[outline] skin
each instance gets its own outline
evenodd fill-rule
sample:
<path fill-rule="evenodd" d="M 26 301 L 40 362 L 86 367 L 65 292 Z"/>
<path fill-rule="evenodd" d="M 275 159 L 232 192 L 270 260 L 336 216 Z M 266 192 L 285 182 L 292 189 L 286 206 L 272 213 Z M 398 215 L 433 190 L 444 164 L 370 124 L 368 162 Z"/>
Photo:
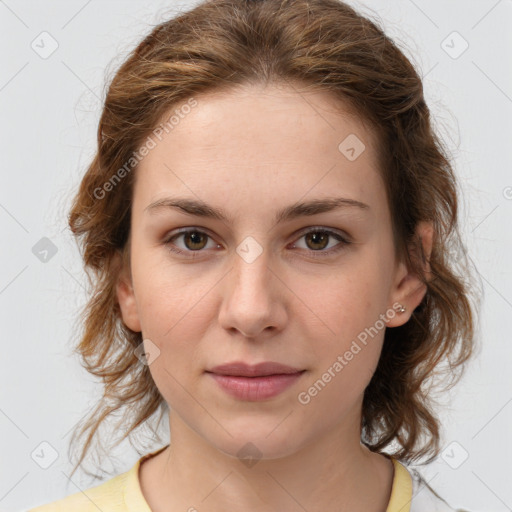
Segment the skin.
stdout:
<path fill-rule="evenodd" d="M 141 162 L 136 172 L 130 235 L 131 266 L 122 270 L 116 291 L 125 324 L 161 350 L 149 367 L 154 381 L 170 408 L 171 447 L 140 465 L 141 489 L 152 511 L 205 510 L 214 512 L 232 509 L 254 511 L 385 511 L 390 497 L 394 469 L 389 458 L 371 452 L 360 443 L 360 422 L 363 393 L 376 367 L 381 352 L 385 327 L 306 405 L 296 399 L 326 372 L 365 328 L 372 327 L 383 313 L 389 329 L 406 323 L 427 290 L 395 254 L 389 208 L 376 157 L 374 136 L 366 125 L 326 93 L 298 91 L 297 86 L 250 86 L 197 96 L 198 105 L 175 126 Z M 261 402 L 239 400 L 226 394 L 204 370 L 235 359 L 253 363 L 275 361 L 307 370 L 294 385 L 275 397 Z M 369 210 L 353 208 L 340 209 L 273 224 L 275 212 L 295 202 L 330 196 L 350 198 L 368 204 Z M 178 210 L 161 208 L 150 213 L 144 210 L 151 202 L 171 196 L 198 198 L 230 215 L 230 222 L 189 215 Z M 350 134 L 355 134 L 367 147 L 355 161 L 348 160 L 337 147 Z M 336 231 L 353 242 L 347 245 L 331 236 L 324 245 L 303 233 L 309 226 Z M 197 228 L 209 236 L 191 241 L 181 234 L 172 243 L 186 254 L 171 253 L 168 241 L 177 228 Z M 263 251 L 249 264 L 235 250 L 250 235 Z M 236 455 L 250 441 L 263 455 L 249 468 Z M 432 242 L 432 226 L 422 223 L 417 227 L 428 259 Z M 405 305 L 407 312 L 390 317 L 393 304 Z M 322 258 L 313 255 L 337 247 L 342 249 Z"/>

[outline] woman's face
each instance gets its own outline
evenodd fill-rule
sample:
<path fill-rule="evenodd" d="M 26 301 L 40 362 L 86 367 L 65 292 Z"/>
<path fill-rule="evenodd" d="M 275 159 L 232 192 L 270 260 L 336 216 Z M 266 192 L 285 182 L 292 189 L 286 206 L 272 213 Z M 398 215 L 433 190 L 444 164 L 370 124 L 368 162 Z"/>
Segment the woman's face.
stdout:
<path fill-rule="evenodd" d="M 142 331 L 152 377 L 171 410 L 171 417 L 189 428 L 219 450 L 237 457 L 250 441 L 266 459 L 290 455 L 323 435 L 359 425 L 363 393 L 376 367 L 386 328 L 403 324 L 422 297 L 411 293 L 417 285 L 395 258 L 390 217 L 385 188 L 378 171 L 373 137 L 359 121 L 337 109 L 329 95 L 286 88 L 252 86 L 227 93 L 196 96 L 193 108 L 182 110 L 171 130 L 162 133 L 137 168 L 131 222 L 131 276 L 120 281 L 117 292 L 125 324 L 135 331 Z M 248 377 L 229 380 L 241 394 L 229 393 L 210 372 L 215 366 L 235 362 L 253 365 L 263 362 L 277 362 L 303 371 L 299 376 L 252 380 Z M 314 207 L 315 201 L 343 199 L 336 208 Z M 188 201 L 190 212 L 169 205 L 171 201 Z M 406 314 L 397 314 L 398 302 L 408 307 Z M 191 203 L 203 204 L 194 213 Z"/>

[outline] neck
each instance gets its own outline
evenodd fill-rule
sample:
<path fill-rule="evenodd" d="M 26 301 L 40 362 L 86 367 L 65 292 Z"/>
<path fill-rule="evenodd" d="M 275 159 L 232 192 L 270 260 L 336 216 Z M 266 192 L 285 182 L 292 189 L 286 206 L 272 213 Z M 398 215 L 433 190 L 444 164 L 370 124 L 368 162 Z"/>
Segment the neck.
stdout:
<path fill-rule="evenodd" d="M 263 458 L 250 462 L 227 454 L 214 446 L 194 431 L 178 416 L 170 412 L 171 445 L 154 458 L 148 460 L 145 472 L 141 471 L 141 488 L 153 512 L 172 512 L 176 510 L 218 512 L 228 510 L 235 505 L 237 509 L 255 512 L 266 512 L 280 510 L 303 512 L 365 510 L 369 512 L 382 512 L 386 510 L 390 495 L 393 477 L 392 463 L 388 458 L 370 451 L 360 443 L 359 421 L 346 422 L 330 432 L 324 433 L 287 457 L 272 459 Z"/>

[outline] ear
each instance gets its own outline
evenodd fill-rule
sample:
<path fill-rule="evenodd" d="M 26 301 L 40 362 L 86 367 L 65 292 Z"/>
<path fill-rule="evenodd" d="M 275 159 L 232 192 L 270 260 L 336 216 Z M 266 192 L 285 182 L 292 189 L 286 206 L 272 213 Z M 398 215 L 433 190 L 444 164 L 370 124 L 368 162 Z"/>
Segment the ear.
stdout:
<path fill-rule="evenodd" d="M 387 327 L 396 327 L 406 323 L 415 309 L 422 301 L 427 291 L 427 287 L 417 275 L 413 274 L 404 261 L 400 261 L 396 267 L 394 282 L 390 295 L 390 304 L 394 304 L 395 316 L 387 322 Z M 432 222 L 422 221 L 418 223 L 416 230 L 416 241 L 420 243 L 414 243 L 409 246 L 409 253 L 413 261 L 420 262 L 423 269 L 424 277 L 428 282 L 432 277 L 431 270 L 429 262 L 433 244 L 434 230 Z M 397 304 L 401 305 L 407 310 L 399 314 Z"/>
<path fill-rule="evenodd" d="M 135 332 L 141 332 L 141 326 L 132 281 L 129 262 L 119 253 L 115 253 L 116 267 L 120 269 L 116 286 L 116 295 L 120 307 L 123 323 L 130 329 Z"/>

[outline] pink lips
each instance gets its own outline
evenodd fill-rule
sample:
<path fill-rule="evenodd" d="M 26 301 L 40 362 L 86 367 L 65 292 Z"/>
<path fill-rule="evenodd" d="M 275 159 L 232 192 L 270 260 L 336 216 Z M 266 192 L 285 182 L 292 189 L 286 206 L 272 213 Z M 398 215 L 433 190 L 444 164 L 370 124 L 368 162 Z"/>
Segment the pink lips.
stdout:
<path fill-rule="evenodd" d="M 275 362 L 266 362 L 255 365 L 251 365 L 241 362 L 234 362 L 217 366 L 207 371 L 221 387 L 225 391 L 229 394 L 242 400 L 257 401 L 275 397 L 297 381 L 305 371 Z"/>

